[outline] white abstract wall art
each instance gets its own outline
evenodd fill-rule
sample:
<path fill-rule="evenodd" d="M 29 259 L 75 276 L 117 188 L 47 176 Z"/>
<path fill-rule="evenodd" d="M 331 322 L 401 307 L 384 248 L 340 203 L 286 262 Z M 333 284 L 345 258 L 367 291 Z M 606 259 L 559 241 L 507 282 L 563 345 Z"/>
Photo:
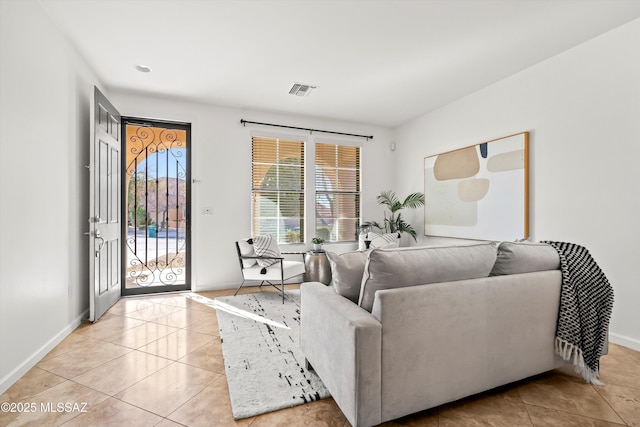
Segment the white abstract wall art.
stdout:
<path fill-rule="evenodd" d="M 528 216 L 529 209 L 528 172 L 528 152 L 529 132 L 524 132 L 452 151 L 424 158 L 425 184 L 425 235 L 485 240 L 511 241 L 529 237 Z"/>

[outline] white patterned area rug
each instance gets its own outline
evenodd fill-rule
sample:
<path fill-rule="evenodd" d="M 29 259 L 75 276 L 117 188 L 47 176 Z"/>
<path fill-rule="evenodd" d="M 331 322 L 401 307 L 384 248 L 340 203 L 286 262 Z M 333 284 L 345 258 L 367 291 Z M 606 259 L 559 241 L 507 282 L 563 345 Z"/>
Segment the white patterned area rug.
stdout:
<path fill-rule="evenodd" d="M 278 292 L 267 292 L 215 298 L 215 304 L 218 320 L 227 380 L 234 419 L 241 419 L 329 397 L 329 393 L 315 372 L 304 369 L 304 356 L 299 347 L 300 319 L 300 290 L 286 290 L 284 305 L 281 296 Z"/>

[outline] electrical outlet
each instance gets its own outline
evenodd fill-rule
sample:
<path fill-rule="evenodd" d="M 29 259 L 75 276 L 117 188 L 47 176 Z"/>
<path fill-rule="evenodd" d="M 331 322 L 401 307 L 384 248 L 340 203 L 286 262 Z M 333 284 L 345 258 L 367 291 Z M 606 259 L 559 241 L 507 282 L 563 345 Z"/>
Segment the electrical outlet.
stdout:
<path fill-rule="evenodd" d="M 212 215 L 213 213 L 213 209 L 210 207 L 206 207 L 202 208 L 202 214 L 205 215 Z"/>

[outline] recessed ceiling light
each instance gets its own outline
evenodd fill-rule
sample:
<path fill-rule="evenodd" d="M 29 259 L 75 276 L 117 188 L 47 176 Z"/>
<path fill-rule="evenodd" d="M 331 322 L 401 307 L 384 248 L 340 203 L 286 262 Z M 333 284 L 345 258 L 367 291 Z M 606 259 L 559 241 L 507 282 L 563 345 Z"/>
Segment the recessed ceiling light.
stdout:
<path fill-rule="evenodd" d="M 152 71 L 150 67 L 143 65 L 139 64 L 135 64 L 135 69 L 139 71 L 144 73 L 148 73 Z"/>

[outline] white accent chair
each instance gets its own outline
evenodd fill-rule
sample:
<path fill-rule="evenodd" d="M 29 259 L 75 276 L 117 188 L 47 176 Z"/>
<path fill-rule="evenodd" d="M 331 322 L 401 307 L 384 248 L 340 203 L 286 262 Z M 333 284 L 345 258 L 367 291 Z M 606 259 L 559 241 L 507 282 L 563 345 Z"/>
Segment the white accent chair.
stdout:
<path fill-rule="evenodd" d="M 260 281 L 260 287 L 266 283 L 274 287 L 280 291 L 284 304 L 284 281 L 294 277 L 305 273 L 305 265 L 303 261 L 295 261 L 285 260 L 282 254 L 266 255 L 258 256 L 253 249 L 253 239 L 249 238 L 236 241 L 236 247 L 243 280 L 234 294 L 235 297 L 246 281 Z M 259 260 L 275 262 L 268 266 L 264 267 L 258 264 Z M 280 282 L 281 288 L 279 289 L 275 282 Z"/>

